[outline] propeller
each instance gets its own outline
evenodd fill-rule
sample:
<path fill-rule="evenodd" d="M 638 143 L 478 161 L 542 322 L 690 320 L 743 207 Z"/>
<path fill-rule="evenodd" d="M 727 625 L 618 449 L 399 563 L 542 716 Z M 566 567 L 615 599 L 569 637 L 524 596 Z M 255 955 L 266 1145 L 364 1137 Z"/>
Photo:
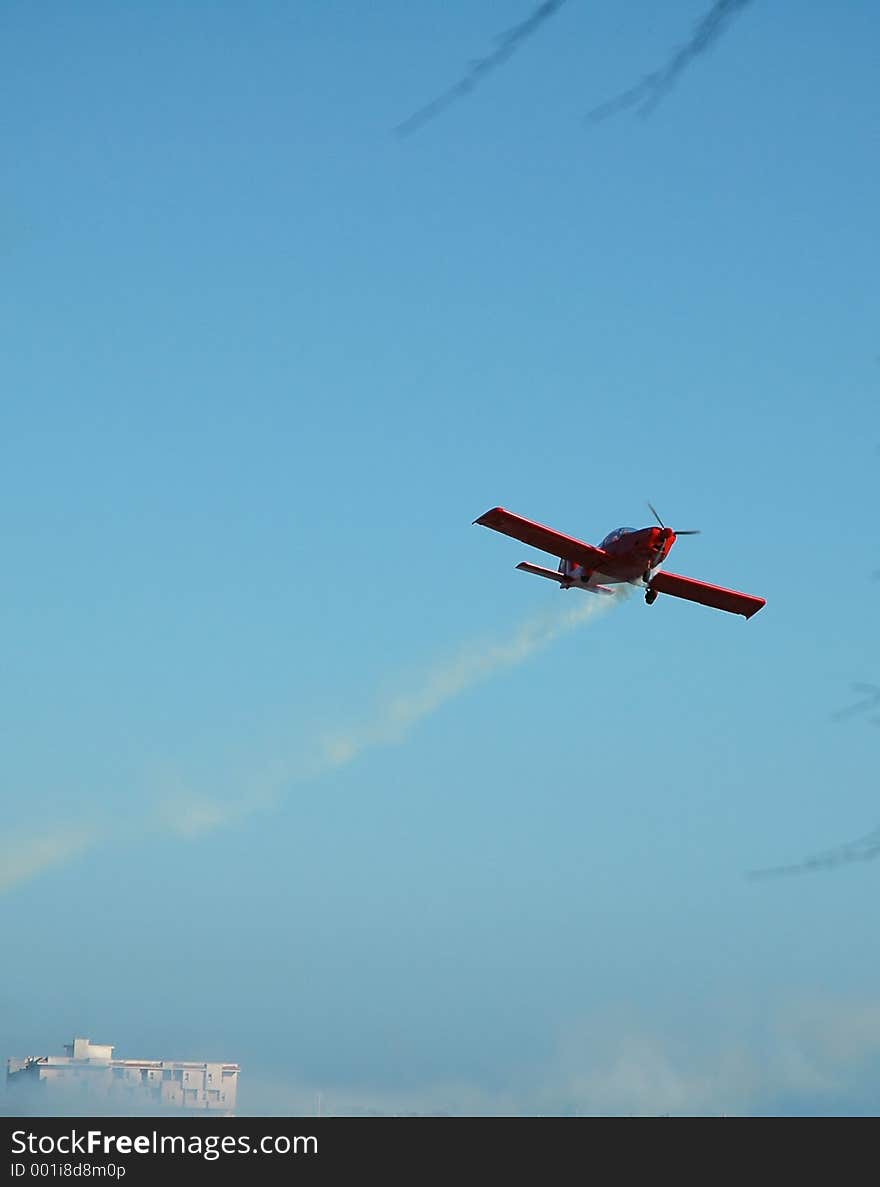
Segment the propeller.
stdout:
<path fill-rule="evenodd" d="M 650 502 L 646 503 L 660 526 L 665 529 L 666 527 L 656 510 Z M 687 530 L 675 531 L 675 536 L 690 535 L 700 534 L 700 529 L 695 530 Z"/>

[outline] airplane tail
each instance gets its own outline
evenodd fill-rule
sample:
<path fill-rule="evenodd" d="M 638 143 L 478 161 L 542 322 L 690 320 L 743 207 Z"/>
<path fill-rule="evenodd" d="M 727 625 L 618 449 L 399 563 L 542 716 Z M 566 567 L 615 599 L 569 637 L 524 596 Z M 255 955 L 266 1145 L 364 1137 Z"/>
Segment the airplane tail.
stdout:
<path fill-rule="evenodd" d="M 526 562 L 522 562 L 515 567 L 519 570 L 548 579 L 556 581 L 561 587 L 566 588 L 576 587 L 592 592 L 613 596 L 615 591 L 605 586 L 598 585 L 594 586 L 587 586 L 576 579 L 572 579 L 563 572 L 552 570 Z"/>
<path fill-rule="evenodd" d="M 525 562 L 522 562 L 515 567 L 519 570 L 531 573 L 531 574 L 556 581 L 561 584 L 568 584 L 568 580 L 564 572 L 551 570 L 540 566 Z"/>

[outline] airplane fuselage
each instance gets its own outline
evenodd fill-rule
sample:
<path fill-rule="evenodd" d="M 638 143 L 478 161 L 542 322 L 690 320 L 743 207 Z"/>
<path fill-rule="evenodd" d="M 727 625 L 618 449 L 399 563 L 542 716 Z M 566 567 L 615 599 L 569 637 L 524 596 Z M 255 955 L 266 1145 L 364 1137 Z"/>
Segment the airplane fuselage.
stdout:
<path fill-rule="evenodd" d="M 675 540 L 675 533 L 669 528 L 651 526 L 643 529 L 618 529 L 607 536 L 600 546 L 606 555 L 602 571 L 592 570 L 586 566 L 562 559 L 559 564 L 559 572 L 566 576 L 565 586 L 595 587 L 601 585 L 628 583 L 636 585 L 646 584 L 655 570 L 668 555 Z"/>

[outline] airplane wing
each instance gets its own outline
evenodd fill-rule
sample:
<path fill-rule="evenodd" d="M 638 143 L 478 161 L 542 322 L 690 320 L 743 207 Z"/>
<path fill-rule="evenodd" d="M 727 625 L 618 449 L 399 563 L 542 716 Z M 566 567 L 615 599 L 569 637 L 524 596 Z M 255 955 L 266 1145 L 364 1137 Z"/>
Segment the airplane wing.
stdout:
<path fill-rule="evenodd" d="M 508 535 L 526 544 L 555 556 L 586 567 L 590 570 L 601 570 L 607 555 L 603 550 L 517 515 L 501 507 L 495 507 L 473 522 Z"/>
<path fill-rule="evenodd" d="M 692 601 L 725 611 L 742 615 L 748 619 L 765 605 L 765 599 L 759 597 L 713 585 L 694 579 L 660 570 L 651 578 L 650 587 L 658 592 Z"/>

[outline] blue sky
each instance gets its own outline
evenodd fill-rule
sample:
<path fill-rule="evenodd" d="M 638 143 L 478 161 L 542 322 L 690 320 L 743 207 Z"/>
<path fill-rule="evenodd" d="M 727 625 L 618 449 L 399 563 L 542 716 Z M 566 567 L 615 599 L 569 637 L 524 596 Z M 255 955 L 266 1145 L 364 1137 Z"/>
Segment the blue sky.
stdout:
<path fill-rule="evenodd" d="M 868 711 L 837 722 L 855 683 L 880 680 L 877 629 L 878 320 L 876 6 L 752 2 L 652 111 L 588 123 L 587 112 L 664 63 L 708 8 L 703 3 L 592 5 L 570 0 L 481 85 L 406 138 L 393 131 L 531 11 L 529 3 L 355 4 L 6 4 L 0 76 L 4 111 L 0 513 L 4 545 L 3 616 L 0 1055 L 56 1053 L 78 1033 L 130 1057 L 239 1060 L 243 1111 L 357 1110 L 543 1113 L 875 1113 L 880 1074 L 880 974 L 871 915 L 880 867 L 868 861 L 787 879 L 750 881 L 748 870 L 791 863 L 877 827 L 877 730 Z M 513 571 L 532 551 L 471 523 L 496 503 L 596 543 L 614 526 L 649 524 L 648 499 L 672 526 L 703 530 L 676 543 L 668 568 L 767 597 L 751 622 L 665 597 L 649 610 L 637 594 L 611 609 Z"/>

